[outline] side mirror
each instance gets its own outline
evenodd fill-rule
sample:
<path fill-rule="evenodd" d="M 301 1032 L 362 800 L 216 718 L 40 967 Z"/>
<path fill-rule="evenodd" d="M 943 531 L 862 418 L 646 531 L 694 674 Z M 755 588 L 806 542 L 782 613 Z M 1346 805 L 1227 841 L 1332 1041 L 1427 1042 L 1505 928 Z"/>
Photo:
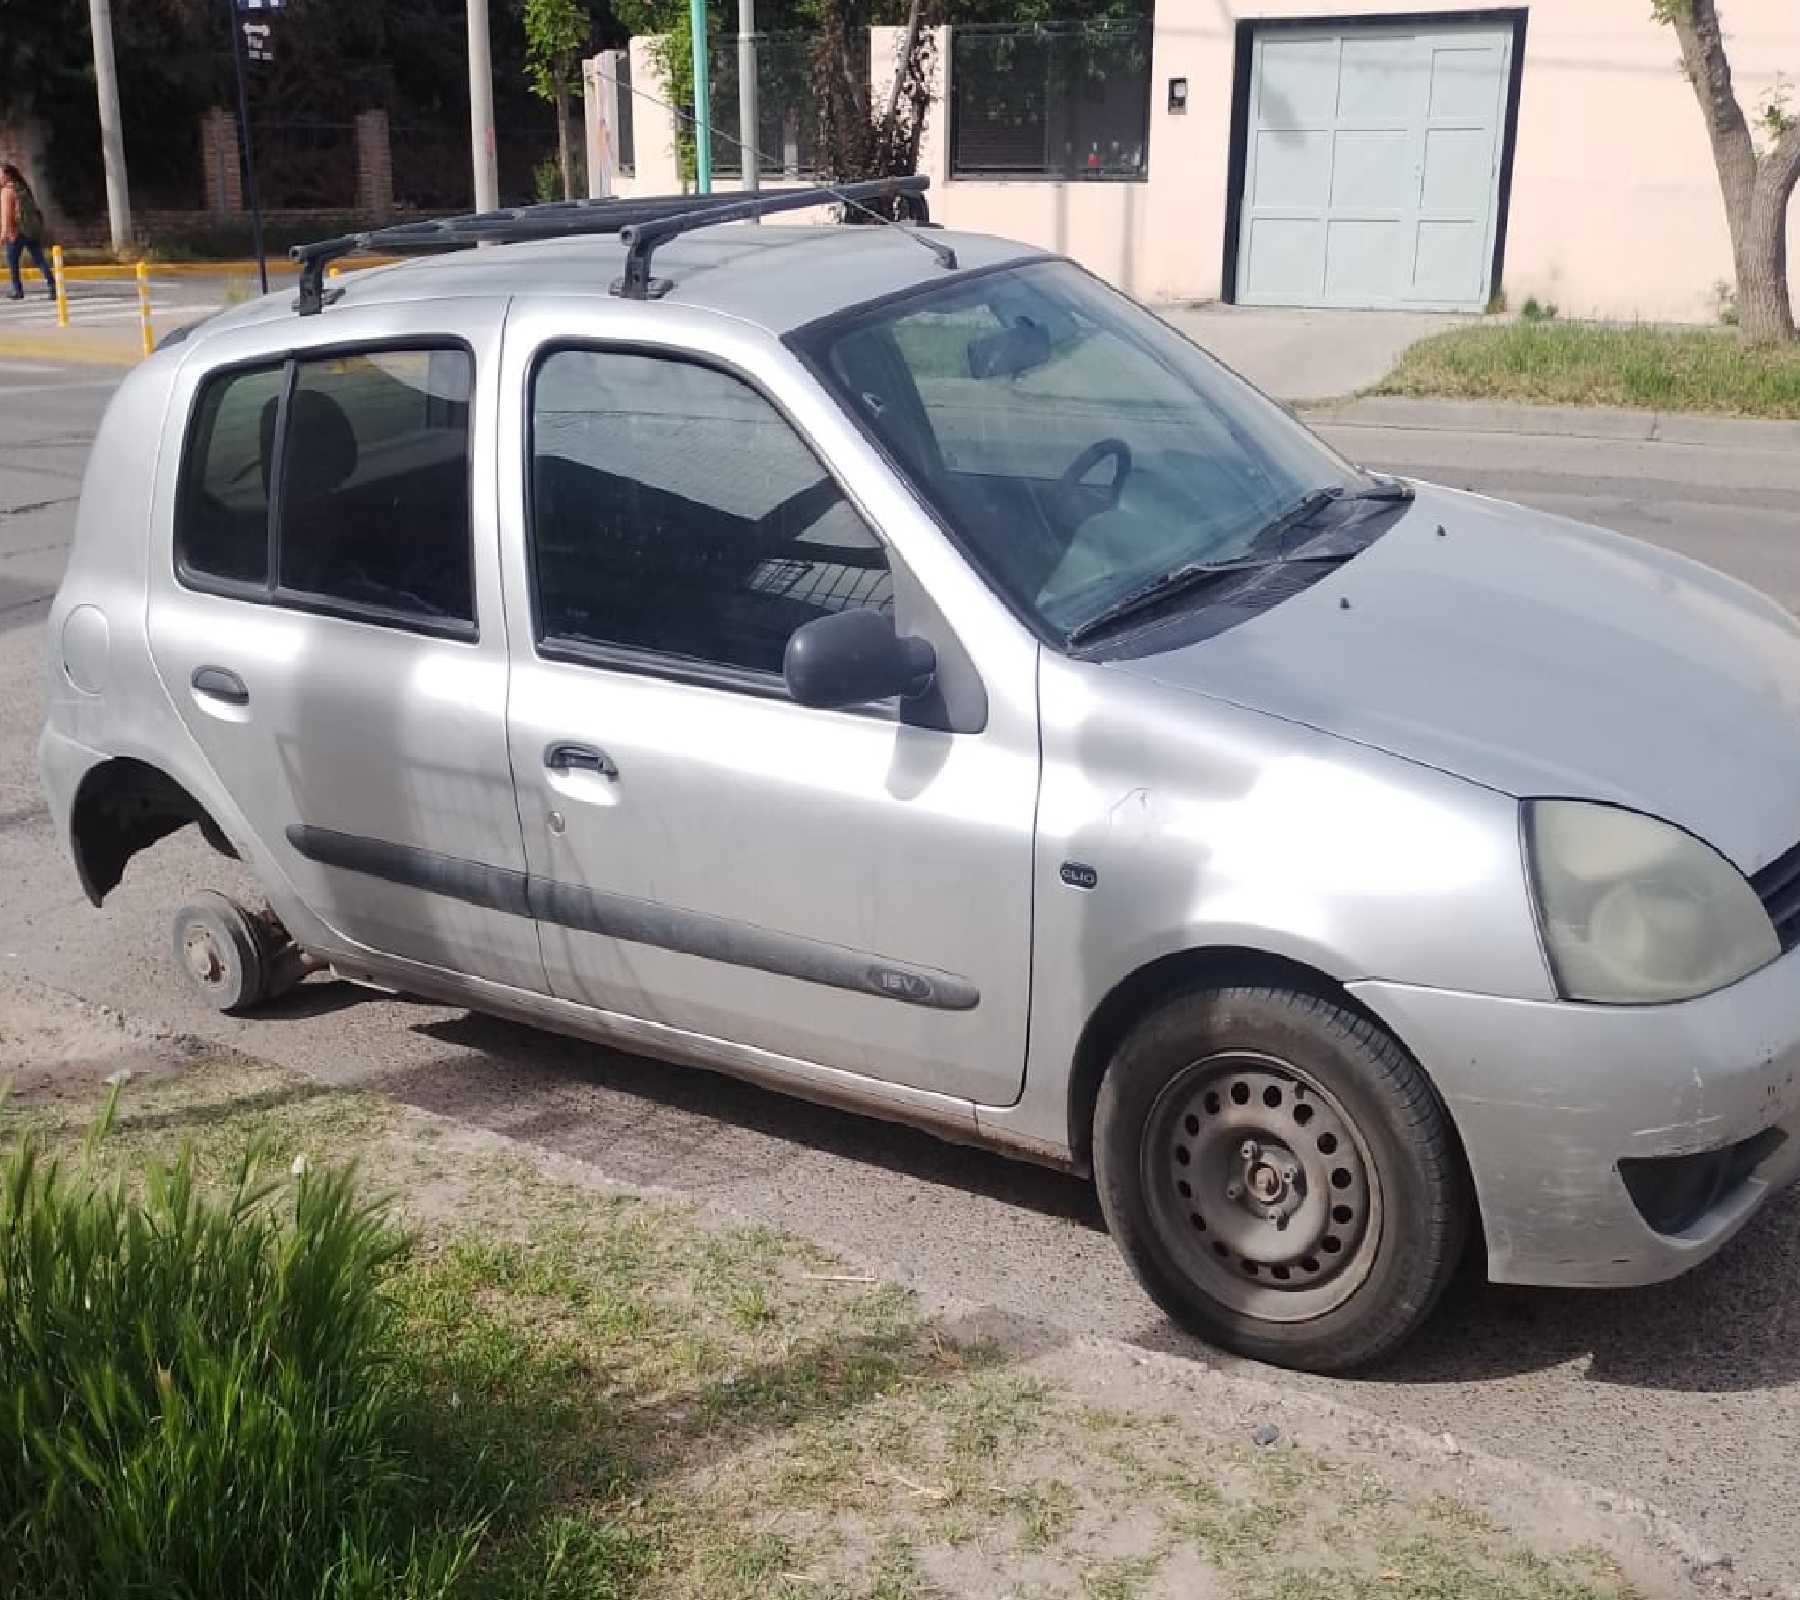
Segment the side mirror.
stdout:
<path fill-rule="evenodd" d="M 898 697 L 911 698 L 928 689 L 936 670 L 936 652 L 927 640 L 897 635 L 891 619 L 873 610 L 851 609 L 808 622 L 789 638 L 784 657 L 784 676 L 789 694 L 797 703 L 815 708 L 836 709 Z"/>

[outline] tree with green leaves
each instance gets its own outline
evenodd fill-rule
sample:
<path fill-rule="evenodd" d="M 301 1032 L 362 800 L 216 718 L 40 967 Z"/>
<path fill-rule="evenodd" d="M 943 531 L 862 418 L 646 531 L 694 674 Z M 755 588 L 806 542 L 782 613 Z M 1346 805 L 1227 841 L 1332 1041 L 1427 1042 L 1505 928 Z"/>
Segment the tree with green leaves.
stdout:
<path fill-rule="evenodd" d="M 575 179 L 569 127 L 569 97 L 579 74 L 579 61 L 591 35 L 592 23 L 587 9 L 577 0 L 526 0 L 523 17 L 527 48 L 527 73 L 533 92 L 554 104 L 557 122 L 559 162 L 564 199 L 575 198 Z"/>
<path fill-rule="evenodd" d="M 1788 280 L 1787 219 L 1790 202 L 1800 178 L 1800 116 L 1791 113 L 1785 79 L 1780 79 L 1752 118 L 1747 115 L 1734 87 L 1732 69 L 1715 0 L 1652 0 L 1655 19 L 1673 28 L 1680 43 L 1685 74 L 1694 88 L 1707 128 L 1724 199 L 1734 258 L 1740 335 L 1749 343 L 1788 342 L 1796 340 L 1796 324 Z"/>

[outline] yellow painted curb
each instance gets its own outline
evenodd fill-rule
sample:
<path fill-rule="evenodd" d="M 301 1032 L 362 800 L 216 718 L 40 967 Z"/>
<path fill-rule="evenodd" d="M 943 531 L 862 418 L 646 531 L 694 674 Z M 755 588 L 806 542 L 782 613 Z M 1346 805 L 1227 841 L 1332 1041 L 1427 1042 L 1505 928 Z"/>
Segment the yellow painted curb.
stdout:
<path fill-rule="evenodd" d="M 217 262 L 178 262 L 172 263 L 144 262 L 151 276 L 257 276 L 257 262 L 236 260 Z M 90 279 L 135 279 L 137 262 L 73 266 L 65 266 L 65 275 L 69 280 Z M 346 271 L 393 264 L 402 258 L 379 256 L 342 257 L 332 264 Z M 291 275 L 297 271 L 296 264 L 285 258 L 269 260 L 268 267 L 271 277 L 281 274 Z"/>
<path fill-rule="evenodd" d="M 134 329 L 131 336 L 114 345 L 76 335 L 55 332 L 33 333 L 0 331 L 0 357 L 57 362 L 128 366 L 134 365 L 143 358 Z"/>

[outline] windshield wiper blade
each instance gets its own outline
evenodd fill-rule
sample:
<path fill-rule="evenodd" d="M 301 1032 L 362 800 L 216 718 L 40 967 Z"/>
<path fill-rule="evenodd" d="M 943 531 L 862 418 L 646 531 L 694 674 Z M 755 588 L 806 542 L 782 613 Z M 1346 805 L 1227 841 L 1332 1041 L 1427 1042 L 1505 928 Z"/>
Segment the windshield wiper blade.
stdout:
<path fill-rule="evenodd" d="M 1378 478 L 1362 489 L 1350 489 L 1340 485 L 1323 488 L 1310 492 L 1274 516 L 1253 536 L 1248 547 L 1255 551 L 1284 550 L 1286 534 L 1310 522 L 1329 506 L 1375 503 L 1403 503 L 1414 499 L 1414 489 L 1402 480 Z"/>
<path fill-rule="evenodd" d="M 1190 598 L 1237 575 L 1291 565 L 1334 565 L 1349 561 L 1359 550 L 1309 553 L 1286 558 L 1274 557 L 1246 559 L 1212 563 L 1194 563 L 1175 568 L 1126 595 L 1071 630 L 1066 637 L 1069 646 L 1079 646 L 1131 618 L 1157 608 L 1171 600 L 1185 596 Z"/>
<path fill-rule="evenodd" d="M 1269 548 L 1291 530 L 1311 520 L 1321 511 L 1342 499 L 1345 492 L 1340 486 L 1310 492 L 1271 518 L 1251 539 L 1249 548 L 1261 550 Z"/>

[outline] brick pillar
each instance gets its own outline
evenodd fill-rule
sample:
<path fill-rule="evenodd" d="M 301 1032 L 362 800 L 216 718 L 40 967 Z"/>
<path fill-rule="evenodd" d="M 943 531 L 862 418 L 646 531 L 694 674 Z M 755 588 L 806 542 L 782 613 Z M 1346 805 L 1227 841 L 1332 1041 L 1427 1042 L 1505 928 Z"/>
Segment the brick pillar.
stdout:
<path fill-rule="evenodd" d="M 240 216 L 244 210 L 241 156 L 235 118 L 232 113 L 222 108 L 213 108 L 201 119 L 200 136 L 205 206 L 216 217 Z"/>
<path fill-rule="evenodd" d="M 390 134 L 387 113 L 377 109 L 358 113 L 355 122 L 357 165 L 357 210 L 376 221 L 385 221 L 394 214 L 394 191 Z"/>

